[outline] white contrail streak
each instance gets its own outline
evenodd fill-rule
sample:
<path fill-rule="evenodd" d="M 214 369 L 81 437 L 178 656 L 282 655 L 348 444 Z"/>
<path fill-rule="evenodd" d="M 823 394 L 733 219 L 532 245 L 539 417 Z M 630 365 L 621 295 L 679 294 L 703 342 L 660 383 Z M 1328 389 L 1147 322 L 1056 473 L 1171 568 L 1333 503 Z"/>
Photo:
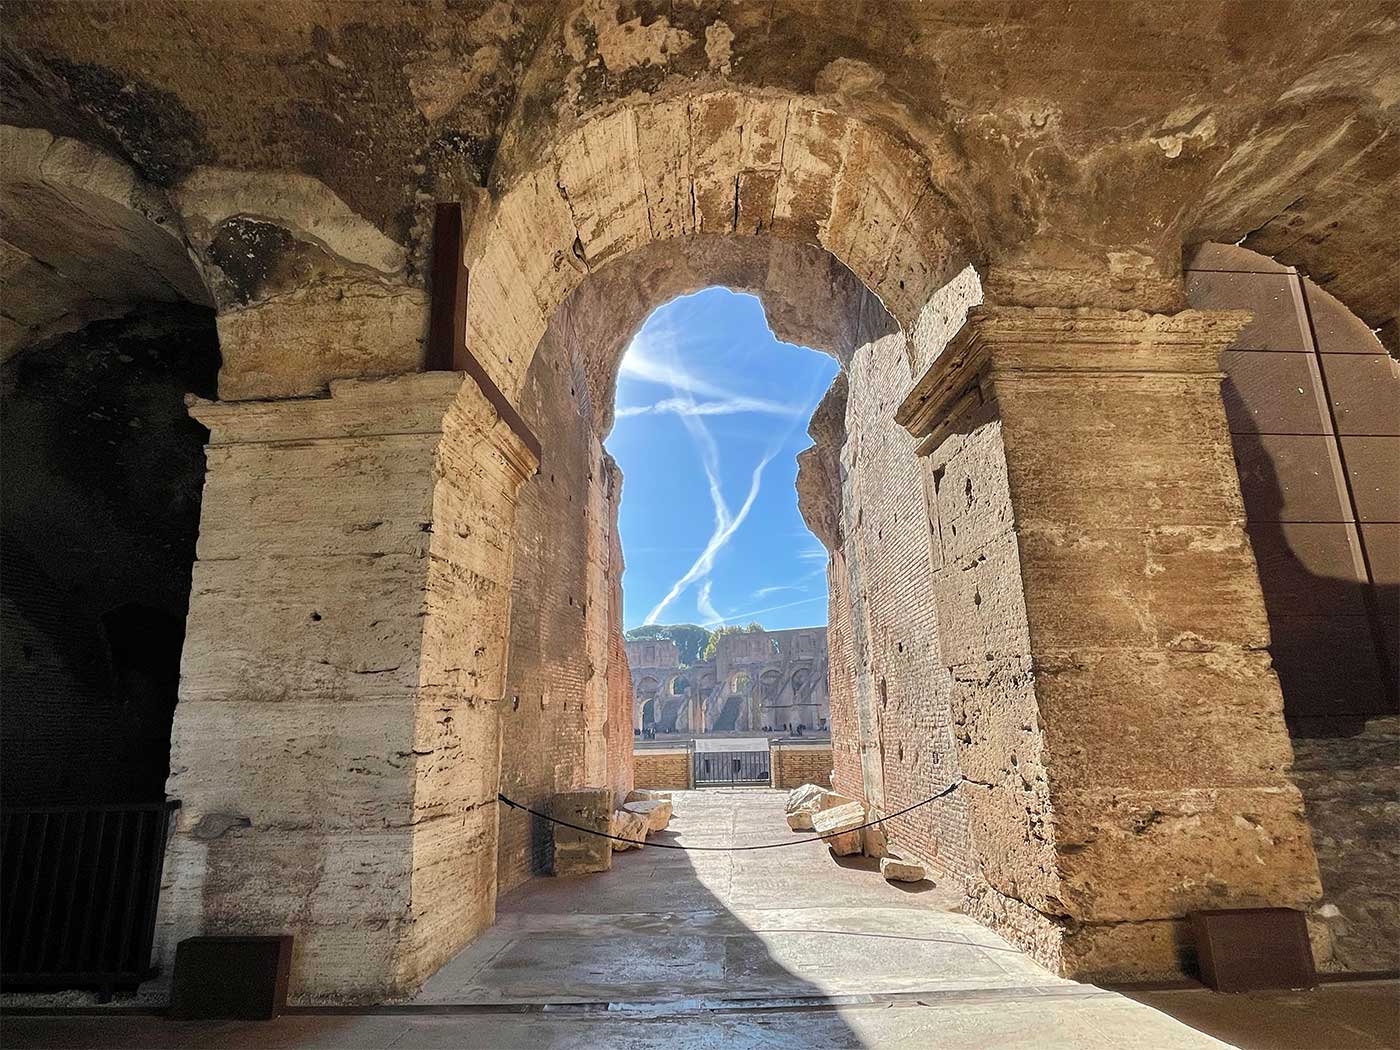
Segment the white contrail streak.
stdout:
<path fill-rule="evenodd" d="M 738 395 L 734 395 L 723 400 L 697 402 L 687 398 L 667 398 L 648 405 L 623 406 L 616 409 L 615 418 L 624 418 L 647 415 L 674 414 L 680 416 L 702 416 L 735 414 L 749 412 L 767 414 L 785 417 L 797 417 L 804 414 L 804 406 L 783 404 L 769 400 Z"/>
<path fill-rule="evenodd" d="M 710 478 L 711 495 L 715 502 L 717 527 L 706 546 L 689 570 L 673 584 L 667 595 L 651 611 L 644 622 L 648 624 L 656 623 L 665 610 L 688 586 L 712 571 L 715 559 L 747 517 L 759 493 L 763 471 L 776 454 L 776 449 L 766 453 L 754 469 L 746 498 L 736 514 L 730 516 L 719 490 L 717 473 L 706 463 L 706 471 Z"/>
<path fill-rule="evenodd" d="M 708 579 L 700 586 L 696 601 L 698 611 L 706 618 L 705 625 L 722 623 L 723 621 L 718 612 L 713 605 L 711 599 L 712 581 Z"/>
<path fill-rule="evenodd" d="M 763 608 L 751 610 L 718 620 L 719 624 L 729 623 L 766 613 L 818 602 L 824 602 L 828 600 L 828 596 L 819 596 Z"/>

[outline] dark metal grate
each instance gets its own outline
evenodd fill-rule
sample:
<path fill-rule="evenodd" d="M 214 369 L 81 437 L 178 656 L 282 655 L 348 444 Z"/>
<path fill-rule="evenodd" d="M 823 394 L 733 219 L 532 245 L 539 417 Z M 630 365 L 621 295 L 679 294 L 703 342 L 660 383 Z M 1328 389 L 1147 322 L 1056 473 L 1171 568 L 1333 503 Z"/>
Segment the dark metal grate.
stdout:
<path fill-rule="evenodd" d="M 150 959 L 165 851 L 172 815 L 181 802 L 170 800 L 158 803 L 13 809 L 0 812 L 0 979 L 6 987 L 96 987 L 106 999 L 114 987 L 132 988 L 154 974 Z"/>
<path fill-rule="evenodd" d="M 769 750 L 756 751 L 695 751 L 694 756 L 694 787 L 768 784 L 771 779 Z"/>

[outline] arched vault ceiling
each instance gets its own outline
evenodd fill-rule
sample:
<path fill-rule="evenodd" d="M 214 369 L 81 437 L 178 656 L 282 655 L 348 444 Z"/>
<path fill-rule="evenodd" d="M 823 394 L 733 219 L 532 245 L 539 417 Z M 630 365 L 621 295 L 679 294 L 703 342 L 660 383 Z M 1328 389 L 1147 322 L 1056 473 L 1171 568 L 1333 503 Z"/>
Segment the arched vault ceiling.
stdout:
<path fill-rule="evenodd" d="M 123 156 L 154 185 L 174 186 L 199 166 L 295 173 L 319 179 L 388 236 L 420 256 L 427 201 L 455 196 L 478 202 L 537 168 L 555 144 L 584 122 L 619 106 L 727 87 L 815 99 L 822 107 L 881 130 L 923 156 L 934 183 L 964 215 L 985 261 L 1050 268 L 1209 238 L 1246 243 L 1306 268 L 1372 324 L 1394 323 L 1400 248 L 1392 235 L 1400 152 L 1400 14 L 1389 0 L 1145 3 L 1004 2 L 845 0 L 580 0 L 424 2 L 305 0 L 238 4 L 137 0 L 128 3 L 30 2 L 7 10 L 1 120 L 89 141 Z"/>

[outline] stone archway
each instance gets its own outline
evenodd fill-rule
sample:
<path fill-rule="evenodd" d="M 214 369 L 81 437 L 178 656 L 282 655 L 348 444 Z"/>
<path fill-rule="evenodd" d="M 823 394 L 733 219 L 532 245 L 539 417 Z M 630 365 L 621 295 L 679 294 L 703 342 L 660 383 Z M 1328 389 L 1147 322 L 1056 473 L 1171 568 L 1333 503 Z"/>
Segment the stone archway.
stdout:
<path fill-rule="evenodd" d="M 1042 545 L 1022 559 L 1003 476 L 1029 469 L 1016 455 L 1048 455 L 1077 441 L 1075 426 L 1046 427 L 1066 410 L 1057 386 L 1092 375 L 1106 401 L 1132 412 L 1175 413 L 1174 396 L 1201 409 L 1178 420 L 1196 445 L 1214 449 L 1219 420 L 1196 398 L 1210 371 L 1204 365 L 1235 317 L 1118 311 L 1146 286 L 1140 305 L 1163 309 L 1171 281 L 1135 262 L 1102 307 L 1082 307 L 1095 285 L 1052 307 L 988 305 L 957 335 L 981 291 L 973 239 L 918 155 L 884 133 L 805 101 L 722 92 L 615 111 L 562 136 L 542 164 L 513 179 L 470 231 L 467 339 L 487 378 L 523 415 L 574 428 L 566 442 L 553 430 L 540 477 L 565 478 L 584 526 L 577 586 L 559 595 L 589 631 L 581 754 L 576 767 L 588 781 L 624 786 L 628 759 L 616 750 L 633 704 L 610 685 L 620 559 L 613 525 L 619 480 L 597 441 L 628 320 L 613 317 L 597 337 L 586 334 L 588 290 L 722 243 L 694 272 L 680 265 L 633 300 L 648 308 L 665 282 L 713 281 L 715 259 L 737 260 L 742 285 L 797 300 L 797 289 L 855 284 L 846 376 L 830 407 L 847 421 L 817 434 L 831 526 L 833 672 L 844 676 L 841 715 L 833 698 L 838 785 L 884 809 L 953 778 L 968 787 L 949 803 L 948 869 L 970 871 L 979 917 L 1066 973 L 1146 976 L 1177 971 L 1176 935 L 1188 904 L 1219 903 L 1196 876 L 1222 856 L 1233 874 L 1222 899 L 1307 902 L 1316 890 L 1295 804 L 1269 763 L 1277 747 L 1276 687 L 1265 673 L 1254 678 L 1259 766 L 1239 791 L 1202 801 L 1195 793 L 1216 767 L 1184 773 L 1163 798 L 1125 766 L 1073 766 L 1080 736 L 1095 733 L 1092 711 L 1053 697 L 1050 678 L 1026 670 L 1063 652 L 1031 651 L 1027 618 L 1066 599 L 1053 538 L 1087 528 L 1097 543 L 1072 551 L 1113 587 L 1137 578 L 1133 561 L 1111 559 L 1068 485 L 1056 501 L 1022 511 L 1040 525 L 1023 543 Z M 442 521 L 478 502 L 492 513 L 471 532 L 513 549 L 470 600 L 453 577 L 429 580 L 490 633 L 468 673 L 448 659 L 446 627 L 416 637 L 416 658 L 449 671 L 449 682 L 403 683 L 407 710 L 472 712 L 468 737 L 454 720 L 443 749 L 515 755 L 514 723 L 495 704 L 519 643 L 527 651 L 537 633 L 512 630 L 518 495 L 535 462 L 476 381 L 451 390 L 471 426 L 460 435 L 492 468 L 453 485 L 436 478 L 423 487 Z M 400 941 L 408 926 L 387 931 L 363 995 L 408 986 L 490 922 L 497 882 L 482 874 L 482 858 L 499 851 L 499 817 L 471 824 L 473 849 L 450 878 L 408 902 L 388 883 L 380 902 L 395 915 L 450 914 L 450 933 L 429 942 Z M 323 426 L 338 440 L 391 438 L 375 405 L 446 404 L 450 378 L 412 375 L 379 383 L 339 382 L 309 420 L 304 405 L 249 409 L 231 444 L 265 443 L 261 427 L 285 443 Z M 1098 830 L 1103 791 L 1125 800 L 1110 819 L 1129 824 L 1158 805 L 1203 807 L 1218 830 L 1263 799 L 1275 863 L 1267 880 L 1239 864 L 1223 831 L 1207 844 L 1149 820 L 1147 846 Z M 1191 667 L 1170 613 L 1162 611 L 1114 657 L 1156 659 L 1176 693 L 1199 676 L 1218 684 L 1238 670 L 1234 658 L 1254 645 L 1250 618 L 1209 625 L 1229 656 Z M 1232 483 L 1219 479 L 1207 530 L 1223 540 L 1192 547 L 1174 565 L 1229 581 L 1250 610 L 1252 563 L 1226 513 Z M 942 545 L 944 453 L 978 477 L 962 499 L 989 488 L 995 502 L 968 501 L 959 544 Z M 945 710 L 936 745 L 904 748 L 884 735 L 892 710 L 923 701 Z M 879 596 L 911 588 L 935 597 L 918 619 L 918 663 L 889 625 L 902 620 Z M 1128 494 L 1153 491 L 1155 459 L 1109 445 L 1098 449 Z M 710 107 L 753 117 L 702 172 Z M 1026 759 L 987 714 L 1001 688 L 1019 690 Z M 415 832 L 385 850 L 425 869 L 438 862 L 443 845 Z M 959 557 L 992 559 L 986 587 L 1001 596 L 982 611 L 982 589 L 951 570 Z M 492 763 L 448 807 L 477 821 Z M 1063 285 L 994 284 L 1011 302 L 1056 298 Z M 454 570 L 480 574 L 474 547 L 446 540 Z M 1125 507 L 1121 538 L 1151 527 L 1151 507 Z M 731 172 L 739 193 L 713 198 L 703 190 L 712 170 Z M 484 878 L 490 883 L 465 915 L 461 885 Z M 908 822 L 901 834 L 932 853 L 929 828 Z M 1046 755 L 1081 774 L 1048 784 Z M 1014 421 L 1002 418 L 1017 383 L 1027 398 Z M 324 934 L 327 951 L 368 914 Z M 407 804 L 434 806 L 426 777 Z M 200 410 L 214 423 L 236 418 L 224 404 Z M 889 514 L 865 518 L 859 505 L 889 500 Z M 204 845 L 186 844 L 196 886 Z M 1149 865 L 1152 850 L 1185 858 L 1176 866 Z M 1080 839 L 1117 843 L 1083 857 Z M 781 145 L 762 143 L 782 113 Z M 1009 426 L 1036 439 L 1007 446 Z M 546 711 L 550 689 L 525 694 Z M 879 549 L 901 551 L 898 567 L 878 556 Z M 908 776 L 886 777 L 891 763 L 908 766 Z M 723 709 L 713 724 L 738 726 Z M 917 683 L 936 683 L 932 702 Z M 953 624 L 981 625 L 962 637 Z M 570 339 L 589 351 L 569 357 Z M 1215 715 L 1199 711 L 1203 733 Z"/>

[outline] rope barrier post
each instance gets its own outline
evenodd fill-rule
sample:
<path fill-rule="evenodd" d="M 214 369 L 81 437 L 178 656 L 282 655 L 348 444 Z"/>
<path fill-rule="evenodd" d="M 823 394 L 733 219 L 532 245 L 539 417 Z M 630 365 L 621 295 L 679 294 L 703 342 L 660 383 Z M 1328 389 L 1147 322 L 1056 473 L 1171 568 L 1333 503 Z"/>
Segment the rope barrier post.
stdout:
<path fill-rule="evenodd" d="M 498 801 L 514 809 L 518 809 L 544 819 L 554 824 L 606 839 L 657 848 L 687 851 L 724 852 L 740 852 L 779 848 L 824 840 L 882 824 L 949 795 L 965 781 L 952 781 L 936 794 L 896 812 L 865 823 L 857 827 L 815 836 L 781 842 L 740 846 L 688 846 L 672 843 L 638 841 L 604 833 L 559 819 L 514 801 L 498 792 Z"/>

